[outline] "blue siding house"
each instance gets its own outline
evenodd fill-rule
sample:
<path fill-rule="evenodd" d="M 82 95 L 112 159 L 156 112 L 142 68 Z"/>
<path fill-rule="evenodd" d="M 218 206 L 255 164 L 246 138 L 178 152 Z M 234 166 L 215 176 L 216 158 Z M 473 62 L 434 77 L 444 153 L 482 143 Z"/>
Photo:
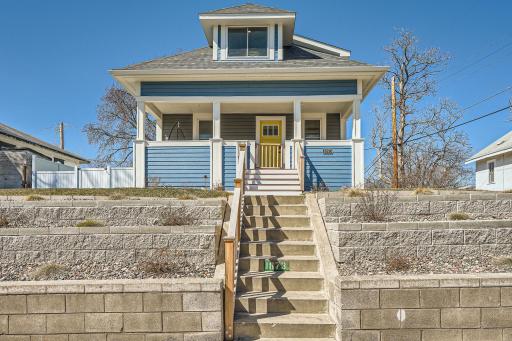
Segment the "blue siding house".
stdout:
<path fill-rule="evenodd" d="M 300 35 L 295 32 L 295 12 L 248 4 L 198 14 L 206 38 L 205 47 L 112 70 L 111 74 L 137 99 L 137 138 L 134 142 L 134 164 L 137 187 L 160 186 L 232 189 L 237 167 L 237 155 L 242 144 L 247 148 L 246 190 L 260 192 L 296 192 L 304 190 L 323 189 L 335 190 L 344 187 L 362 187 L 364 183 L 364 141 L 361 135 L 361 103 L 387 70 L 387 67 L 371 65 L 351 59 L 349 50 Z M 156 122 L 156 141 L 144 140 L 144 118 L 151 114 Z"/>

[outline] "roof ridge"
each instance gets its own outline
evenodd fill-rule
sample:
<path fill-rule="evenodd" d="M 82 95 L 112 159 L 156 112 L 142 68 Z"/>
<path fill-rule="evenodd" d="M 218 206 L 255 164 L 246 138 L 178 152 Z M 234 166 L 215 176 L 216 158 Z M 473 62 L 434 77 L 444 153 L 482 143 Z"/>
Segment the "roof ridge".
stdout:
<path fill-rule="evenodd" d="M 295 13 L 294 11 L 286 10 L 275 7 L 269 6 L 260 5 L 255 3 L 249 2 L 242 4 L 233 6 L 229 6 L 214 10 L 199 13 L 199 15 L 208 14 L 219 14 L 223 11 L 235 9 L 240 9 L 246 7 L 258 8 L 263 9 L 268 9 L 272 10 L 276 12 L 287 13 Z"/>

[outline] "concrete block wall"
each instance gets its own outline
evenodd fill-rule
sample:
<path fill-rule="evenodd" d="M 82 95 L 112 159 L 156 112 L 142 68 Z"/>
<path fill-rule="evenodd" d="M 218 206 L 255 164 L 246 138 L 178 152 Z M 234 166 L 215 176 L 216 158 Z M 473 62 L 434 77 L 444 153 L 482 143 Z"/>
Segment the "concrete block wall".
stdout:
<path fill-rule="evenodd" d="M 427 195 L 399 195 L 394 199 L 388 219 L 390 221 L 435 221 L 448 219 L 451 212 L 462 212 L 468 214 L 471 219 L 512 219 L 512 193 L 486 193 L 476 192 L 470 193 Z M 364 221 L 362 214 L 360 198 L 356 197 L 346 197 L 339 193 L 318 193 L 318 202 L 326 223 L 339 223 L 359 221 Z"/>
<path fill-rule="evenodd" d="M 156 256 L 164 250 L 177 261 L 187 261 L 200 268 L 215 268 L 217 239 L 216 226 L 209 226 L 177 226 L 173 227 L 163 226 L 89 227 L 79 228 L 75 227 L 25 228 L 0 228 L 0 264 L 36 264 L 48 262 L 55 262 L 61 264 L 75 263 L 81 261 L 88 261 L 101 263 L 120 262 L 127 265 L 142 261 L 147 261 Z"/>
<path fill-rule="evenodd" d="M 131 200 L 119 200 L 97 199 L 93 197 L 48 197 L 41 201 L 26 201 L 24 197 L 0 197 L 0 216 L 4 216 L 9 221 L 9 227 L 70 227 L 75 226 L 81 221 L 88 219 L 98 221 L 107 226 L 128 226 L 151 225 L 161 225 L 161 216 L 168 213 L 193 217 L 195 225 L 221 225 L 225 204 L 225 199 L 178 200 L 174 199 L 153 199 L 139 198 Z"/>
<path fill-rule="evenodd" d="M 471 255 L 508 256 L 512 255 L 512 220 L 481 220 L 477 221 L 440 221 L 372 223 L 325 223 L 334 255 L 337 262 L 346 262 L 362 258 L 378 260 L 384 260 L 395 256 L 416 257 L 443 257 Z"/>
<path fill-rule="evenodd" d="M 335 299 L 332 303 L 337 325 L 338 340 L 379 341 L 395 341 L 399 340 L 416 341 L 512 341 L 512 274 L 475 274 L 473 275 L 433 275 L 413 276 L 338 277 L 333 289 Z"/>
<path fill-rule="evenodd" d="M 223 340 L 222 307 L 222 281 L 217 279 L 170 279 L 166 280 L 128 280 L 94 281 L 0 282 L 0 340 L 5 341 L 51 341 L 152 341 L 175 340 L 186 341 Z"/>

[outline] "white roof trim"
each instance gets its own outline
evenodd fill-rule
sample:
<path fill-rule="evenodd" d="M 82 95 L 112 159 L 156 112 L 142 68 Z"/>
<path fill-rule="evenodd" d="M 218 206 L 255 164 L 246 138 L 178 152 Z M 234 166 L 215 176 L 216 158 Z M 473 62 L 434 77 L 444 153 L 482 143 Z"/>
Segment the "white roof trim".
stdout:
<path fill-rule="evenodd" d="M 512 148 L 508 148 L 503 150 L 478 157 L 474 158 L 475 159 L 470 159 L 465 162 L 465 164 L 467 164 L 478 161 L 496 156 L 510 152 L 512 152 Z"/>
<path fill-rule="evenodd" d="M 350 51 L 342 48 L 337 47 L 311 39 L 298 35 L 294 35 L 293 40 L 296 45 L 308 48 L 318 51 L 327 53 L 332 54 L 343 57 L 350 57 L 351 53 Z"/>
<path fill-rule="evenodd" d="M 203 15 L 199 15 L 199 20 L 220 20 L 241 19 L 266 19 L 270 18 L 275 19 L 295 19 L 295 14 L 207 14 Z"/>

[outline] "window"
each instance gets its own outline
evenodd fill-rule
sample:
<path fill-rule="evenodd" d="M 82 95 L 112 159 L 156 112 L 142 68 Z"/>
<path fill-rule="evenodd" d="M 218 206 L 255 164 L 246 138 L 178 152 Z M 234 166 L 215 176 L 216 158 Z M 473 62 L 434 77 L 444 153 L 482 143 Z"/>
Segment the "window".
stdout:
<path fill-rule="evenodd" d="M 208 120 L 200 120 L 199 123 L 199 140 L 208 140 L 213 137 L 213 122 Z"/>
<path fill-rule="evenodd" d="M 267 50 L 268 46 L 267 27 L 246 27 L 244 28 L 228 28 L 228 57 L 263 57 L 267 56 Z"/>
<path fill-rule="evenodd" d="M 279 126 L 277 125 L 264 125 L 263 128 L 263 136 L 279 136 Z"/>
<path fill-rule="evenodd" d="M 320 120 L 305 120 L 304 123 L 305 123 L 304 132 L 304 138 L 307 140 L 320 140 Z"/>
<path fill-rule="evenodd" d="M 496 183 L 495 182 L 495 161 L 491 161 L 487 163 L 488 167 L 488 180 L 490 184 Z"/>

